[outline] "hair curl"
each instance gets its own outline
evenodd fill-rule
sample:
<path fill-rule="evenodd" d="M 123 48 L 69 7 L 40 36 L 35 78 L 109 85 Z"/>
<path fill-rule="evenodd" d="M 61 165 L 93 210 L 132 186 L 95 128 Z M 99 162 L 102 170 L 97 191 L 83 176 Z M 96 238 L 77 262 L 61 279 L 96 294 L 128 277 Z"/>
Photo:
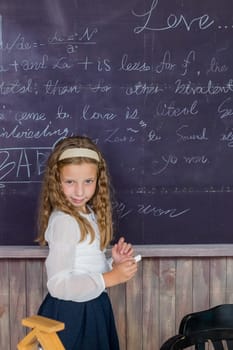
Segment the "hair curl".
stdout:
<path fill-rule="evenodd" d="M 80 227 L 81 236 L 80 241 L 84 240 L 88 233 L 90 233 L 91 237 L 90 243 L 93 241 L 95 234 L 93 229 L 89 222 L 84 217 L 79 214 L 77 210 L 66 198 L 62 190 L 60 180 L 60 172 L 63 167 L 68 164 L 95 163 L 98 167 L 97 176 L 97 182 L 95 194 L 88 203 L 95 213 L 100 233 L 100 243 L 101 249 L 105 249 L 112 239 L 112 212 L 110 190 L 110 183 L 108 170 L 105 160 L 96 146 L 88 137 L 80 136 L 66 138 L 58 142 L 47 160 L 47 165 L 43 179 L 41 193 L 39 203 L 38 228 L 39 233 L 36 241 L 42 245 L 46 245 L 45 233 L 51 213 L 55 209 L 60 210 L 75 217 Z M 87 148 L 93 150 L 98 153 L 100 159 L 99 163 L 93 159 L 82 157 L 69 158 L 59 161 L 60 155 L 67 149 L 71 149 L 72 148 Z"/>

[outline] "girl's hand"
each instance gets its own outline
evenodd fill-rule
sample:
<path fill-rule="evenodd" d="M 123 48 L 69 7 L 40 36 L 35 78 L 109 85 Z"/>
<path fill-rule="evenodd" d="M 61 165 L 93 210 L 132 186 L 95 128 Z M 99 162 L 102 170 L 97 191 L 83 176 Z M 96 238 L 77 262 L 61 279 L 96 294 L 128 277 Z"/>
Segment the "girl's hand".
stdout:
<path fill-rule="evenodd" d="M 125 241 L 124 237 L 121 237 L 118 241 L 113 247 L 112 250 L 112 254 L 113 262 L 116 264 L 118 264 L 133 256 L 134 251 L 131 244 L 126 242 Z"/>
<path fill-rule="evenodd" d="M 107 272 L 103 274 L 103 276 L 105 283 L 106 288 L 119 284 L 126 282 L 132 278 L 136 274 L 137 270 L 137 264 L 134 259 L 135 258 L 129 257 L 131 258 L 124 258 L 126 259 L 122 262 L 114 265 L 112 270 Z"/>

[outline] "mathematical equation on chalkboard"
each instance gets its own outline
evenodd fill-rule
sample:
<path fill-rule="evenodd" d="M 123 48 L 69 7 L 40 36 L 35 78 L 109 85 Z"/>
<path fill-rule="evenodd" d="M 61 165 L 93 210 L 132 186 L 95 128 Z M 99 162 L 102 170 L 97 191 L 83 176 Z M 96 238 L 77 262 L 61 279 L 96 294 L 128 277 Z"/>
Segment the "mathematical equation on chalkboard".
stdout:
<path fill-rule="evenodd" d="M 51 6 L 40 3 L 31 5 L 30 0 L 22 0 L 22 9 L 13 1 L 0 6 L 0 191 L 3 199 L 17 192 L 19 197 L 30 187 L 37 197 L 48 155 L 60 139 L 77 134 L 89 135 L 99 146 L 107 159 L 118 198 L 114 205 L 122 222 L 127 221 L 127 230 L 135 215 L 137 224 L 142 225 L 143 235 L 136 240 L 146 242 L 149 229 L 145 223 L 145 217 L 165 217 L 173 222 L 182 216 L 192 221 L 198 209 L 193 195 L 186 201 L 187 193 L 200 192 L 205 198 L 207 192 L 229 192 L 232 187 L 233 171 L 232 161 L 233 143 L 233 78 L 232 45 L 233 21 L 231 15 L 233 6 L 229 0 L 224 0 L 220 3 L 212 0 L 195 3 L 191 1 L 147 0 L 142 3 L 136 0 L 126 1 L 123 5 L 116 1 L 97 0 L 92 6 L 83 1 L 71 1 L 68 9 L 64 1 L 55 1 Z M 180 194 L 181 204 L 170 204 Z"/>

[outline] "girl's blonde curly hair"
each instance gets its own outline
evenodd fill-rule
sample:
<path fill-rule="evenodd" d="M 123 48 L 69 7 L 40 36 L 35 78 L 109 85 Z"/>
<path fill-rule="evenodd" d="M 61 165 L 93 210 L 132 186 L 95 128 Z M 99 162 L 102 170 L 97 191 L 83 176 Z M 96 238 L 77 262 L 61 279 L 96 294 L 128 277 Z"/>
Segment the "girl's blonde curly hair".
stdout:
<path fill-rule="evenodd" d="M 94 230 L 88 221 L 84 217 L 80 215 L 76 209 L 66 198 L 62 190 L 60 179 L 60 171 L 65 165 L 70 164 L 93 163 L 97 165 L 97 182 L 95 194 L 88 203 L 95 213 L 97 220 L 100 233 L 100 241 L 101 249 L 106 248 L 112 239 L 112 213 L 109 175 L 105 160 L 96 146 L 88 137 L 81 136 L 69 137 L 62 140 L 57 143 L 53 151 L 49 156 L 43 180 L 39 204 L 39 209 L 38 222 L 39 234 L 37 240 L 41 245 L 46 245 L 45 232 L 48 224 L 49 218 L 53 210 L 60 210 L 73 216 L 77 221 L 80 227 L 81 235 L 80 241 L 84 240 L 88 233 L 90 233 L 91 238 L 90 242 L 92 242 L 95 236 Z M 67 158 L 59 161 L 59 158 L 64 151 L 73 148 L 85 148 L 93 150 L 99 155 L 100 162 L 93 159 L 84 157 Z"/>

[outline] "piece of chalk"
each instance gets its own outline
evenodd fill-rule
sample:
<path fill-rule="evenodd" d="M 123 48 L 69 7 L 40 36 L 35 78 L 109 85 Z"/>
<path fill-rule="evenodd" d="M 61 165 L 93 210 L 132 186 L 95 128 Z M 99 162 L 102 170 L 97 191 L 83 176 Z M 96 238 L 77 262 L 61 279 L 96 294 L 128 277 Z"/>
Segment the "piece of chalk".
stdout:
<path fill-rule="evenodd" d="M 134 258 L 136 262 L 139 262 L 141 259 L 141 255 L 140 254 L 134 257 Z"/>

